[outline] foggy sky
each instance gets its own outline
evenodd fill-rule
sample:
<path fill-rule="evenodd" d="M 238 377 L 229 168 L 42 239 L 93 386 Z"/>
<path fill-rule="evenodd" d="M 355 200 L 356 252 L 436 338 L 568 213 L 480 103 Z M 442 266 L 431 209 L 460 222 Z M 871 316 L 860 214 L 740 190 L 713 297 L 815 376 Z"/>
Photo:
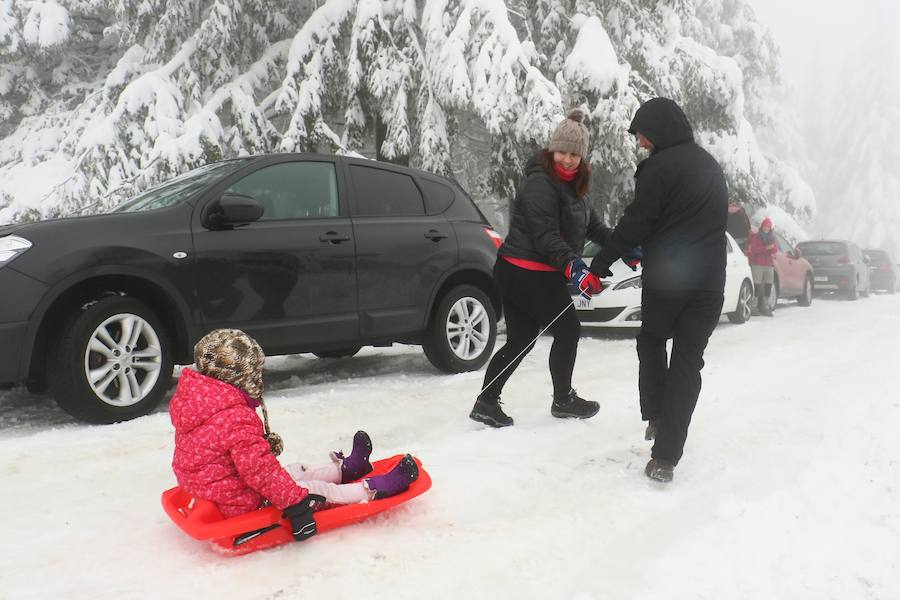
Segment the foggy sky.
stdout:
<path fill-rule="evenodd" d="M 830 225 L 844 209 L 839 191 L 829 184 L 829 169 L 843 160 L 889 163 L 898 152 L 896 147 L 882 147 L 872 151 L 890 154 L 892 159 L 877 161 L 871 156 L 840 156 L 844 140 L 836 138 L 849 114 L 877 116 L 859 126 L 863 128 L 900 131 L 900 112 L 885 112 L 883 106 L 900 106 L 900 37 L 896 32 L 900 19 L 900 3 L 895 0 L 855 0 L 851 2 L 804 0 L 748 0 L 760 22 L 769 27 L 781 49 L 783 78 L 790 90 L 789 99 L 809 165 L 800 165 L 801 171 L 814 190 L 820 213 L 812 225 L 820 233 L 829 234 Z M 854 180 L 853 185 L 878 191 L 877 182 Z M 884 174 L 874 173 L 874 177 L 896 177 L 895 173 Z M 856 109 L 848 112 L 848 104 Z M 865 245 L 866 240 L 855 240 Z"/>

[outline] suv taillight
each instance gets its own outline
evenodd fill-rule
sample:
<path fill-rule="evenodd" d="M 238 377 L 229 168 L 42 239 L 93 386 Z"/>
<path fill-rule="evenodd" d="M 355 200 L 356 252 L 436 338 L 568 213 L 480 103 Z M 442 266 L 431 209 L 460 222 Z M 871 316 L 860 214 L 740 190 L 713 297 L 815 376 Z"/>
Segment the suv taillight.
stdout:
<path fill-rule="evenodd" d="M 502 236 L 492 229 L 484 226 L 484 230 L 491 239 L 495 246 L 495 247 L 499 248 L 502 244 L 503 240 Z"/>
<path fill-rule="evenodd" d="M 882 266 L 881 264 L 880 270 L 884 272 L 891 272 L 891 268 L 889 264 L 883 264 Z"/>
<path fill-rule="evenodd" d="M 838 258 L 837 262 L 840 264 L 845 264 L 843 265 L 850 264 L 850 261 L 851 263 L 849 256 L 845 255 Z"/>

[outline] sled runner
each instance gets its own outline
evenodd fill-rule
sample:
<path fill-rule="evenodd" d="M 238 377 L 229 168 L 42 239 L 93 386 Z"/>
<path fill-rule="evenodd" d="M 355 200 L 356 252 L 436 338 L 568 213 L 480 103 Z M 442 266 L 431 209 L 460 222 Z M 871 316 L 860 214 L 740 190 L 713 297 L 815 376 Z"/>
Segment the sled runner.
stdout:
<path fill-rule="evenodd" d="M 235 556 L 295 541 L 289 519 L 282 519 L 282 512 L 271 505 L 249 513 L 227 519 L 223 518 L 215 503 L 195 498 L 177 486 L 162 493 L 162 504 L 170 519 L 187 534 L 198 540 L 209 540 L 214 549 L 226 555 Z M 418 458 L 414 458 L 420 469 L 418 479 L 412 483 L 407 491 L 395 496 L 363 503 L 333 506 L 313 513 L 317 534 L 342 526 L 359 522 L 407 501 L 427 491 L 431 486 L 431 480 Z M 367 476 L 387 474 L 405 455 L 397 455 L 373 463 L 373 472 Z"/>

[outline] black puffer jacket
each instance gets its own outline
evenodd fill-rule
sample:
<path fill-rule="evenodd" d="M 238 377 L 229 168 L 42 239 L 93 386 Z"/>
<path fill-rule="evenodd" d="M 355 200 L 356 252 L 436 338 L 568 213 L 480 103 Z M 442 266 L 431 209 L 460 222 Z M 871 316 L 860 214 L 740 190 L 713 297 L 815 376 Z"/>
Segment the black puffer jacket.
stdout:
<path fill-rule="evenodd" d="M 546 172 L 541 163 L 543 151 L 539 151 L 526 165 L 524 182 L 520 185 L 517 194 L 510 207 L 510 227 L 508 235 L 498 251 L 500 255 L 542 262 L 563 270 L 574 259 L 580 257 L 586 238 L 602 244 L 606 242 L 611 230 L 601 222 L 587 197 L 577 197 L 573 183 L 564 182 Z"/>
<path fill-rule="evenodd" d="M 628 132 L 641 133 L 655 145 L 651 156 L 637 165 L 635 199 L 626 209 L 609 240 L 591 264 L 592 272 L 601 273 L 628 250 L 639 245 L 643 248 L 643 286 L 650 289 L 669 290 L 700 290 L 723 291 L 725 282 L 726 248 L 725 236 L 728 205 L 727 185 L 723 171 L 715 159 L 693 141 L 693 132 L 685 115 L 674 101 L 663 98 L 655 98 L 643 104 L 636 113 Z"/>

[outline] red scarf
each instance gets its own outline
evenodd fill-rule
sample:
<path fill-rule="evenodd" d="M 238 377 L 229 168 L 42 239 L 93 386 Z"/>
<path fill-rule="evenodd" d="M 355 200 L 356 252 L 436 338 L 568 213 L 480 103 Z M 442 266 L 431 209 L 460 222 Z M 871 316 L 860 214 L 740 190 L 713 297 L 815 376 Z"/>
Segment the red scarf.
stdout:
<path fill-rule="evenodd" d="M 577 177 L 578 173 L 578 166 L 574 169 L 570 170 L 565 169 L 560 162 L 555 162 L 554 165 L 555 172 L 558 177 L 564 181 L 569 182 L 573 181 Z"/>

